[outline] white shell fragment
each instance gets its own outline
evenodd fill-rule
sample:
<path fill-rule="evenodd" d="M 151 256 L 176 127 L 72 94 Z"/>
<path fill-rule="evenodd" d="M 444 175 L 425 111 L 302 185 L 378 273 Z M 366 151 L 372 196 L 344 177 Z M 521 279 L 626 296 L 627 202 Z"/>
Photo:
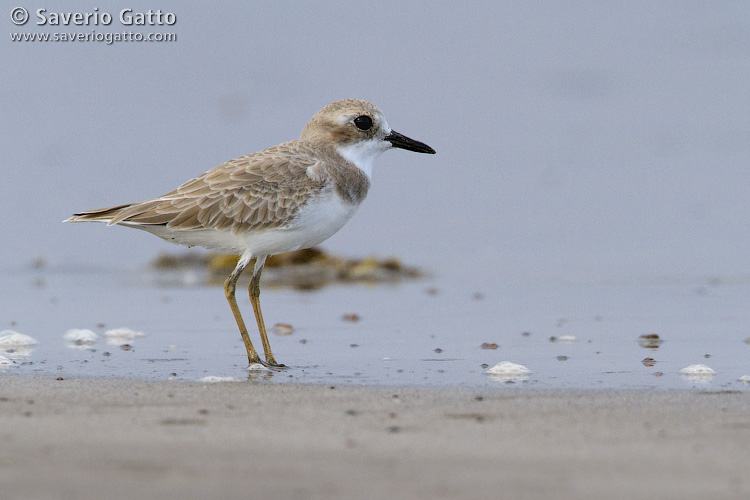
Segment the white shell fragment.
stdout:
<path fill-rule="evenodd" d="M 0 356 L 0 368 L 2 368 L 14 365 L 14 361 L 4 356 Z"/>
<path fill-rule="evenodd" d="M 563 335 L 559 337 L 558 336 L 558 341 L 564 343 L 572 343 L 577 341 L 577 337 L 573 335 Z"/>
<path fill-rule="evenodd" d="M 288 336 L 293 334 L 294 330 L 293 326 L 289 324 L 280 323 L 276 323 L 272 328 L 272 332 L 276 335 L 281 336 Z"/>
<path fill-rule="evenodd" d="M 498 382 L 507 383 L 519 382 L 527 380 L 530 373 L 532 373 L 528 368 L 523 365 L 507 361 L 503 361 L 488 369 L 486 372 L 489 378 Z"/>
<path fill-rule="evenodd" d="M 28 347 L 29 346 L 37 345 L 38 343 L 34 338 L 24 334 L 22 334 L 12 330 L 4 330 L 0 332 L 0 348 Z"/>
<path fill-rule="evenodd" d="M 233 382 L 239 381 L 239 379 L 232 377 L 211 376 L 207 376 L 200 379 L 201 382 L 208 383 Z"/>
<path fill-rule="evenodd" d="M 63 335 L 63 339 L 74 346 L 89 346 L 94 344 L 99 337 L 95 332 L 87 329 L 70 329 Z"/>
<path fill-rule="evenodd" d="M 738 380 L 746 384 L 750 384 L 750 375 L 744 375 L 740 377 L 739 378 Z"/>
<path fill-rule="evenodd" d="M 256 372 L 261 371 L 271 371 L 270 369 L 259 363 L 253 363 L 247 367 L 247 370 Z"/>
<path fill-rule="evenodd" d="M 717 373 L 716 371 L 706 365 L 702 364 L 694 364 L 681 369 L 680 372 L 681 374 L 689 376 L 711 376 Z"/>
<path fill-rule="evenodd" d="M 497 375 L 513 377 L 527 375 L 533 372 L 523 365 L 514 363 L 513 362 L 503 361 L 488 369 L 485 373 L 492 375 Z"/>
<path fill-rule="evenodd" d="M 129 328 L 123 327 L 105 331 L 103 335 L 109 344 L 114 345 L 120 345 L 127 344 L 134 341 L 136 338 L 145 337 L 144 333 L 133 330 Z"/>

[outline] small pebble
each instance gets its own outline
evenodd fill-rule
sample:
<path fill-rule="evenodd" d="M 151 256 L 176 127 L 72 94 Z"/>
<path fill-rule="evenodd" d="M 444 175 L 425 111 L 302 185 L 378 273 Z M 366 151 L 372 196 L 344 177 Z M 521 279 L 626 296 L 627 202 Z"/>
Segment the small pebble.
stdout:
<path fill-rule="evenodd" d="M 643 335 L 640 335 L 638 339 L 641 347 L 649 349 L 655 349 L 659 348 L 659 347 L 662 342 L 658 334 L 647 334 Z"/>
<path fill-rule="evenodd" d="M 277 323 L 273 325 L 272 330 L 273 333 L 278 336 L 288 336 L 293 334 L 294 330 L 293 325 L 282 323 Z"/>

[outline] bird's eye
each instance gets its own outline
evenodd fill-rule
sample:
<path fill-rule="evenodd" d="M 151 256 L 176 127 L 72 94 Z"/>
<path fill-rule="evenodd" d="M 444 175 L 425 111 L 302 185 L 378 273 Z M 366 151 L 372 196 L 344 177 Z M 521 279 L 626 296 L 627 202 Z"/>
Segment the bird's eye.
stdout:
<path fill-rule="evenodd" d="M 366 131 L 372 128 L 373 124 L 372 118 L 366 115 L 361 115 L 354 119 L 354 124 L 361 130 Z"/>

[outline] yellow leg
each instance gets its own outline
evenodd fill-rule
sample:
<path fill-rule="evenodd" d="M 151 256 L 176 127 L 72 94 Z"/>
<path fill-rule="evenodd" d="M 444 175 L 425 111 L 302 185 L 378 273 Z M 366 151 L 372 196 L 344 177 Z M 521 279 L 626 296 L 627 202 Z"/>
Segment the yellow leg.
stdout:
<path fill-rule="evenodd" d="M 224 283 L 225 294 L 233 313 L 241 334 L 247 353 L 250 364 L 261 363 L 259 356 L 252 344 L 248 334 L 247 330 L 236 301 L 235 294 L 236 283 L 240 275 L 248 263 L 240 260 L 236 267 Z"/>
<path fill-rule="evenodd" d="M 260 305 L 259 297 L 260 293 L 260 279 L 265 259 L 264 257 L 263 261 L 256 261 L 253 275 L 249 287 L 249 293 L 264 350 L 267 366 L 274 367 L 284 367 L 285 365 L 277 363 L 272 353 L 265 326 Z"/>

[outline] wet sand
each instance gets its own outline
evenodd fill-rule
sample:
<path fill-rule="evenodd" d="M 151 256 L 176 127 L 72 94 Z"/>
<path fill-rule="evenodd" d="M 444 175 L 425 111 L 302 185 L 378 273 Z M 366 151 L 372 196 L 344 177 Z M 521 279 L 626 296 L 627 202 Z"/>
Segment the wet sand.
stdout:
<path fill-rule="evenodd" d="M 461 498 L 750 498 L 750 477 L 747 473 L 750 445 L 750 394 L 735 392 L 653 391 L 548 391 L 511 388 L 388 388 L 265 384 L 261 382 L 220 383 L 152 382 L 92 379 L 62 380 L 0 375 L 0 481 L 3 498 L 45 499 L 90 498 Z"/>

